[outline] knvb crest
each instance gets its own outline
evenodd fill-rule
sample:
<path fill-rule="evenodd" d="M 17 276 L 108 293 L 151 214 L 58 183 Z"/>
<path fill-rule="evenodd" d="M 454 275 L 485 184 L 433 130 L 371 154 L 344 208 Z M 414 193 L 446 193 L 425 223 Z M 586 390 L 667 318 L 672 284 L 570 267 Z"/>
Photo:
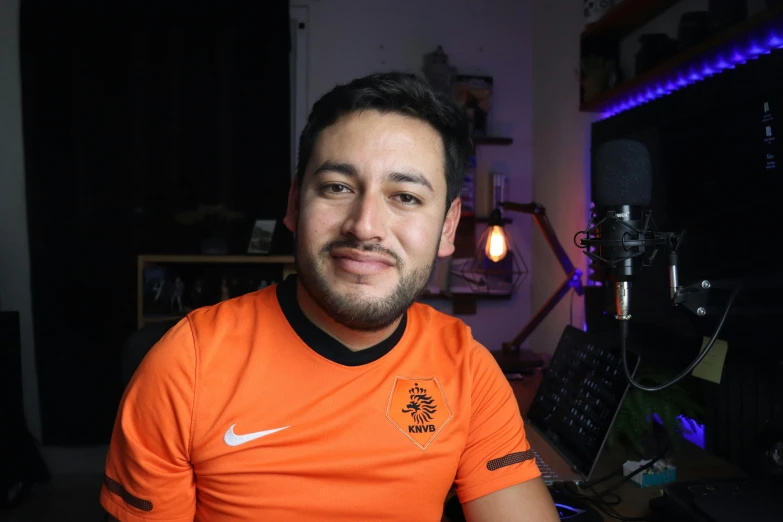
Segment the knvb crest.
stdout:
<path fill-rule="evenodd" d="M 426 378 L 414 379 L 403 377 L 396 377 L 391 392 L 386 414 L 391 423 L 423 450 L 435 439 L 438 434 L 449 421 L 452 415 L 441 387 L 435 378 Z"/>

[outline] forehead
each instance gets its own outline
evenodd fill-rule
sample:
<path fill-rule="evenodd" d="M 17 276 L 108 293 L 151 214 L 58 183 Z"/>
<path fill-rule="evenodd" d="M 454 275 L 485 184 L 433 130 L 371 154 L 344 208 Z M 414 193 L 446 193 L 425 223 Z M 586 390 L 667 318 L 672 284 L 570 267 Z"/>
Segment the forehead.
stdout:
<path fill-rule="evenodd" d="M 438 132 L 426 122 L 415 118 L 393 113 L 383 113 L 373 110 L 366 110 L 349 114 L 340 118 L 332 125 L 321 131 L 314 147 L 307 170 L 311 172 L 327 161 L 353 164 L 362 176 L 382 176 L 406 167 L 423 173 L 438 191 L 445 191 L 445 158 L 443 141 Z"/>

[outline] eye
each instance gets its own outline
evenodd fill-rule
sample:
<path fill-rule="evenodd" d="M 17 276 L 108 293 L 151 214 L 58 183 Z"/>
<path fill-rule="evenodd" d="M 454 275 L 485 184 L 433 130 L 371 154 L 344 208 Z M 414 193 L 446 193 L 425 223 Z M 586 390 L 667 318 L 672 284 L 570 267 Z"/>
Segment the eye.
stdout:
<path fill-rule="evenodd" d="M 410 206 L 420 205 L 422 201 L 410 194 L 405 194 L 403 193 L 396 196 L 403 205 Z"/>
<path fill-rule="evenodd" d="M 330 183 L 321 187 L 321 191 L 326 194 L 343 194 L 348 192 L 351 190 L 347 186 L 337 183 Z"/>

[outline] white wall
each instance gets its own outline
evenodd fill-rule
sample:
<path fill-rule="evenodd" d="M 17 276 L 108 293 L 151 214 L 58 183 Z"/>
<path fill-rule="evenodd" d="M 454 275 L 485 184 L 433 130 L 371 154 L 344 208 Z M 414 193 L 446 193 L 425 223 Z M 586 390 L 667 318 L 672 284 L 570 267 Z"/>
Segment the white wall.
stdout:
<path fill-rule="evenodd" d="M 30 279 L 21 116 L 21 91 L 19 67 L 18 22 L 19 0 L 0 0 L 0 307 L 4 310 L 20 311 L 21 325 L 23 391 L 25 413 L 31 432 L 40 439 L 41 429 L 33 339 L 33 323 L 31 306 Z"/>
<path fill-rule="evenodd" d="M 589 164 L 589 125 L 593 115 L 579 112 L 579 37 L 584 25 L 581 3 L 570 0 L 533 1 L 532 14 L 533 142 L 533 198 L 545 206 L 555 232 L 575 265 L 586 274 L 587 258 L 572 242 L 576 230 L 584 229 L 588 214 Z M 532 240 L 534 284 L 532 290 L 532 305 L 534 310 L 541 306 L 564 279 L 564 274 L 552 252 L 537 230 Z M 554 310 L 531 336 L 531 348 L 541 352 L 552 352 L 566 324 L 569 324 L 570 294 Z M 573 325 L 580 327 L 584 324 L 583 298 L 575 298 L 573 305 Z"/>
<path fill-rule="evenodd" d="M 442 45 L 450 60 L 461 72 L 489 74 L 494 78 L 494 99 L 489 121 L 492 133 L 513 137 L 514 144 L 507 147 L 482 147 L 479 151 L 479 168 L 505 172 L 510 178 L 510 200 L 524 202 L 531 201 L 532 123 L 531 36 L 530 1 L 500 0 L 292 0 L 291 5 L 309 6 L 309 37 L 308 97 L 310 105 L 333 86 L 373 72 L 393 70 L 421 73 L 423 55 Z M 473 330 L 475 337 L 491 349 L 500 349 L 502 342 L 511 340 L 530 317 L 530 280 L 538 277 L 529 278 L 511 301 L 479 301 L 476 316 L 460 316 Z M 533 225 L 530 216 L 514 215 L 513 236 L 527 262 L 531 263 L 530 240 Z M 451 313 L 449 302 L 431 301 L 438 309 Z"/>

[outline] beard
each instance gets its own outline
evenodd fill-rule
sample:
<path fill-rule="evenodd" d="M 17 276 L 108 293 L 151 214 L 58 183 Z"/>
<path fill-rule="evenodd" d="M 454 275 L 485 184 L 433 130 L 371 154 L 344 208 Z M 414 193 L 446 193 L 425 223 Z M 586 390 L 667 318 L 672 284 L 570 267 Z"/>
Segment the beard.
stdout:
<path fill-rule="evenodd" d="M 316 257 L 297 247 L 295 261 L 299 281 L 317 304 L 322 308 L 337 322 L 353 330 L 369 332 L 379 331 L 393 324 L 413 303 L 425 290 L 434 268 L 437 255 L 437 248 L 429 264 L 406 272 L 405 264 L 398 255 L 375 244 L 363 244 L 357 241 L 347 240 L 335 240 L 324 246 Z M 358 289 L 345 293 L 338 293 L 327 281 L 324 265 L 329 261 L 332 249 L 341 247 L 368 252 L 380 252 L 394 259 L 400 276 L 398 283 L 388 296 L 372 298 L 365 295 Z"/>

